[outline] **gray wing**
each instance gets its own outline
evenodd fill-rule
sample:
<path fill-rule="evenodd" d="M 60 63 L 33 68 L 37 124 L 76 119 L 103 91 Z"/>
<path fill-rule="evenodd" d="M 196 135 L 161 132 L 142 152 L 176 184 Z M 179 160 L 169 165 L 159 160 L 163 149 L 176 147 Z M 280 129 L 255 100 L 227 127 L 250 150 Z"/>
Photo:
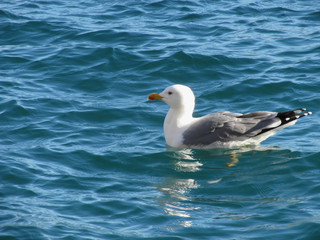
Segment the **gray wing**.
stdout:
<path fill-rule="evenodd" d="M 226 112 L 219 112 L 207 115 L 203 117 L 198 121 L 192 125 L 184 132 L 183 137 L 184 138 L 183 143 L 186 145 L 208 145 L 217 142 L 242 141 L 255 136 L 263 132 L 277 127 L 281 125 L 281 119 L 277 117 L 278 113 L 262 111 L 263 112 L 257 112 L 245 114 Z"/>

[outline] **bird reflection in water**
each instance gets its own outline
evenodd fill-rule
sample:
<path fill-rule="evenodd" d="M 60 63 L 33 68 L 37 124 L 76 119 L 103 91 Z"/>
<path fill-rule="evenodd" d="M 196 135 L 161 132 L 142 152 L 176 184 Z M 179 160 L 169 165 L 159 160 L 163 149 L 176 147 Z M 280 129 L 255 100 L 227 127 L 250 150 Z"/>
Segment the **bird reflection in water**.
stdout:
<path fill-rule="evenodd" d="M 194 212 L 201 211 L 201 206 L 195 204 L 196 199 L 194 194 L 190 193 L 200 188 L 211 185 L 219 184 L 223 181 L 224 175 L 228 176 L 228 172 L 229 167 L 236 167 L 239 163 L 239 159 L 244 153 L 257 150 L 261 151 L 273 149 L 275 147 L 261 147 L 257 148 L 248 147 L 235 150 L 217 150 L 209 152 L 203 151 L 195 151 L 191 149 L 185 149 L 170 151 L 170 156 L 173 160 L 172 172 L 167 174 L 170 176 L 164 178 L 164 180 L 156 186 L 158 190 L 162 195 L 156 199 L 166 214 L 173 216 L 178 217 L 177 225 L 185 227 L 192 227 Z M 205 162 L 219 160 L 224 161 L 225 165 L 220 168 L 213 168 L 204 166 Z M 211 170 L 216 172 L 212 172 L 213 179 L 201 182 L 198 172 L 206 170 L 204 174 Z M 167 228 L 174 229 L 174 225 Z"/>
<path fill-rule="evenodd" d="M 194 190 L 198 189 L 201 185 L 195 179 L 191 178 L 195 173 L 202 170 L 203 164 L 198 160 L 196 158 L 192 149 L 182 149 L 178 151 L 172 151 L 172 155 L 174 159 L 173 166 L 174 169 L 177 174 L 172 174 L 171 176 L 165 179 L 162 183 L 157 186 L 158 190 L 162 193 L 162 196 L 157 199 L 158 202 L 163 209 L 166 214 L 182 218 L 178 220 L 178 225 L 185 227 L 189 227 L 192 226 L 192 220 L 190 219 L 192 216 L 192 212 L 200 210 L 200 207 L 196 206 L 190 201 L 194 201 L 193 200 L 189 193 Z M 217 183 L 223 179 L 221 178 L 217 180 L 213 180 L 210 184 Z M 172 175 L 181 176 L 188 176 L 188 178 L 180 177 L 176 177 L 172 176 Z M 169 228 L 173 228 L 171 225 Z"/>
<path fill-rule="evenodd" d="M 191 220 L 185 220 L 191 217 L 191 212 L 201 209 L 199 207 L 195 207 L 189 202 L 193 199 L 187 194 L 192 190 L 196 190 L 200 186 L 195 179 L 189 178 L 176 178 L 172 176 L 165 179 L 162 183 L 157 186 L 158 190 L 162 193 L 162 196 L 157 199 L 158 202 L 163 209 L 166 214 L 178 217 L 184 219 L 178 221 L 178 225 L 185 227 L 189 227 L 193 224 Z M 172 152 L 172 155 L 175 160 L 173 163 L 173 167 L 176 172 L 193 173 L 201 170 L 199 169 L 203 164 L 196 160 L 193 156 L 192 149 L 183 149 L 181 150 Z M 173 229 L 173 226 L 168 227 Z"/>

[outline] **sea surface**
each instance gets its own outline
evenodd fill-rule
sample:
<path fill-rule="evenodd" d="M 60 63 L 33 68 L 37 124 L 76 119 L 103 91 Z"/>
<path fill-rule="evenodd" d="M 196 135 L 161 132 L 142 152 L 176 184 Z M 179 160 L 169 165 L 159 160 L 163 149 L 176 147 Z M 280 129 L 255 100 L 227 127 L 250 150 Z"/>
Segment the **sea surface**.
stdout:
<path fill-rule="evenodd" d="M 320 3 L 313 0 L 273 0 L 269 1 L 247 0 L 129 0 L 115 1 L 105 0 L 69 1 L 49 0 L 1 0 L 0 5 L 0 239 L 62 239 L 69 240 L 118 239 L 187 239 L 229 239 L 320 240 Z M 194 116 L 225 110 L 244 113 L 263 110 L 282 111 L 305 107 L 314 114 L 303 118 L 297 124 L 283 130 L 256 147 L 203 150 L 167 148 L 162 127 L 168 107 L 164 102 L 149 102 L 146 97 L 151 93 L 161 91 L 171 84 L 185 84 L 192 88 L 197 98 Z"/>

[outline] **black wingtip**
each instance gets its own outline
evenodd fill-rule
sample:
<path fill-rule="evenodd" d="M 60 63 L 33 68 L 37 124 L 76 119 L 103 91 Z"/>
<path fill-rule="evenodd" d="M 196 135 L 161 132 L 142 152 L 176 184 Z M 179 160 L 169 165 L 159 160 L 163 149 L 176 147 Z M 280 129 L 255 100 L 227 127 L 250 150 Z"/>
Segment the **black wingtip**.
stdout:
<path fill-rule="evenodd" d="M 301 109 L 292 110 L 294 111 L 282 112 L 278 113 L 277 117 L 280 118 L 282 123 L 280 124 L 282 125 L 287 123 L 298 119 L 302 117 L 307 116 L 312 114 L 312 112 L 309 112 L 301 113 L 307 110 L 306 108 L 299 108 Z"/>
<path fill-rule="evenodd" d="M 313 113 L 311 112 L 303 112 L 306 111 L 306 108 L 301 108 L 291 111 L 285 112 L 281 112 L 277 114 L 277 117 L 281 120 L 281 124 L 278 126 L 277 127 L 264 129 L 259 133 L 256 135 L 260 135 L 264 133 L 280 127 L 293 121 L 295 121 L 300 118 L 306 116 L 310 115 Z"/>

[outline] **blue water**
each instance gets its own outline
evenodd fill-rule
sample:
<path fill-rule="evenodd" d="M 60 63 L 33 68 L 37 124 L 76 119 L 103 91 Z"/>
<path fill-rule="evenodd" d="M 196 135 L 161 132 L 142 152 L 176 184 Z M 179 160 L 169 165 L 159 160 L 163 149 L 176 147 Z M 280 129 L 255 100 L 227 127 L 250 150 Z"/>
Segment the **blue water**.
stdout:
<path fill-rule="evenodd" d="M 1 0 L 0 6 L 0 239 L 231 239 L 320 239 L 320 112 L 320 9 L 316 1 L 303 0 L 291 1 L 223 0 L 87 1 L 63 1 L 43 0 L 23 1 Z M 193 89 L 197 98 L 195 116 L 223 110 L 245 113 L 258 110 L 283 111 L 305 107 L 314 114 L 302 119 L 295 125 L 266 140 L 259 148 L 212 150 L 166 149 L 162 126 L 168 106 L 160 102 L 147 102 L 149 93 L 162 91 L 165 87 L 177 83 L 188 85 Z"/>

